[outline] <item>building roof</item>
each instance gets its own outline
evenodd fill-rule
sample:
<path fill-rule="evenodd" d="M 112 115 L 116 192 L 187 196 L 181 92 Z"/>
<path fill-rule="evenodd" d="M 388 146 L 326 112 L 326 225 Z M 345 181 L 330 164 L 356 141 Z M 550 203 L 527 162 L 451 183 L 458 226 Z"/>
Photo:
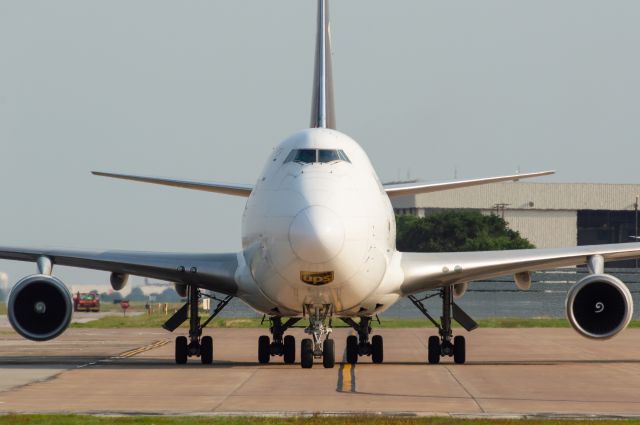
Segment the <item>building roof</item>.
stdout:
<path fill-rule="evenodd" d="M 497 204 L 508 204 L 507 209 L 546 210 L 634 210 L 637 196 L 640 196 L 640 184 L 567 183 L 539 183 L 509 182 L 457 189 L 446 191 L 392 198 L 393 208 L 456 208 L 491 209 Z"/>

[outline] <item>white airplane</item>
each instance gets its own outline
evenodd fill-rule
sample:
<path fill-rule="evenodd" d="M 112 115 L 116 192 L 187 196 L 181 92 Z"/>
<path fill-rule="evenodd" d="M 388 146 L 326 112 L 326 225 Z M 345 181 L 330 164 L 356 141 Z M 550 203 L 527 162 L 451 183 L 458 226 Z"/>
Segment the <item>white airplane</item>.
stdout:
<path fill-rule="evenodd" d="M 586 337 L 601 339 L 612 337 L 627 326 L 634 310 L 629 290 L 618 278 L 604 274 L 604 262 L 640 257 L 640 243 L 572 247 L 568 248 L 449 253 L 403 253 L 395 249 L 396 229 L 390 196 L 440 191 L 489 183 L 518 180 L 553 173 L 544 172 L 432 184 L 382 185 L 364 151 L 353 139 L 337 130 L 333 105 L 328 0 L 319 0 L 311 127 L 297 132 L 275 147 L 255 185 L 207 183 L 97 172 L 93 173 L 97 175 L 238 196 L 248 198 L 242 220 L 242 252 L 205 254 L 110 251 L 98 252 L 30 248 L 0 247 L 0 258 L 36 262 L 38 273 L 24 278 L 14 286 L 8 298 L 8 316 L 13 327 L 20 335 L 39 342 L 59 336 L 69 324 L 73 308 L 67 288 L 52 272 L 54 264 L 110 271 L 112 288 L 122 290 L 130 274 L 174 282 L 176 290 L 190 300 L 163 326 L 171 332 L 189 318 L 189 336 L 176 337 L 175 360 L 180 365 L 193 355 L 210 364 L 213 358 L 212 337 L 202 335 L 202 329 L 235 296 L 270 319 L 270 335 L 258 338 L 258 361 L 265 364 L 274 356 L 282 356 L 285 364 L 296 362 L 296 339 L 284 333 L 303 317 L 310 321 L 300 347 L 301 366 L 309 369 L 318 358 L 327 369 L 335 365 L 334 341 L 331 337 L 331 319 L 340 319 L 358 333 L 347 338 L 347 362 L 355 364 L 361 356 L 371 356 L 373 363 L 383 362 L 383 341 L 380 335 L 371 336 L 371 319 L 402 297 L 408 297 L 440 331 L 428 339 L 428 363 L 438 363 L 443 356 L 452 356 L 456 363 L 465 363 L 465 338 L 452 335 L 452 319 L 470 331 L 478 325 L 454 303 L 453 297 L 463 295 L 470 281 L 512 274 L 518 288 L 525 290 L 531 285 L 530 272 L 542 269 L 587 264 L 592 273 L 571 287 L 566 302 L 567 317 L 574 329 Z M 210 318 L 201 323 L 197 308 L 199 299 L 212 293 L 224 294 Z M 442 297 L 442 310 L 439 321 L 432 317 L 417 294 L 433 290 Z"/>

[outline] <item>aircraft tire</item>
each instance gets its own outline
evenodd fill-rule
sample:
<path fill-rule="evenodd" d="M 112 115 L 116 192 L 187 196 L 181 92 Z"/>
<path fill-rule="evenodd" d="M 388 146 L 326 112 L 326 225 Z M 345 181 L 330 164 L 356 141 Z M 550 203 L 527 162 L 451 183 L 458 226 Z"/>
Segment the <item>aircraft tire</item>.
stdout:
<path fill-rule="evenodd" d="M 372 338 L 372 344 L 371 348 L 372 360 L 373 363 L 379 364 L 383 362 L 383 340 L 382 336 L 378 335 L 374 335 Z"/>
<path fill-rule="evenodd" d="M 429 364 L 438 364 L 440 360 L 441 353 L 441 349 L 440 340 L 438 336 L 430 336 L 428 340 L 428 360 Z"/>
<path fill-rule="evenodd" d="M 301 368 L 312 368 L 313 364 L 313 344 L 311 339 L 306 338 L 301 341 Z"/>
<path fill-rule="evenodd" d="M 201 360 L 202 364 L 211 364 L 213 360 L 213 341 L 211 336 L 205 336 L 201 338 L 200 353 Z"/>
<path fill-rule="evenodd" d="M 178 336 L 175 340 L 175 360 L 176 364 L 186 364 L 188 356 L 188 349 L 187 338 L 184 336 Z"/>
<path fill-rule="evenodd" d="M 346 350 L 346 354 L 347 362 L 354 365 L 358 362 L 358 343 L 356 335 L 351 335 L 347 337 Z"/>
<path fill-rule="evenodd" d="M 284 336 L 284 344 L 283 355 L 285 364 L 291 364 L 295 363 L 295 337 L 291 335 Z"/>
<path fill-rule="evenodd" d="M 323 344 L 323 364 L 324 368 L 333 368 L 335 365 L 335 343 L 333 339 L 326 338 Z"/>
<path fill-rule="evenodd" d="M 466 360 L 466 342 L 464 336 L 455 336 L 454 339 L 454 343 L 453 352 L 454 362 L 457 364 L 464 364 Z"/>
<path fill-rule="evenodd" d="M 270 357 L 271 355 L 270 340 L 269 336 L 263 335 L 259 337 L 258 344 L 258 360 L 260 364 L 265 364 L 269 363 Z"/>

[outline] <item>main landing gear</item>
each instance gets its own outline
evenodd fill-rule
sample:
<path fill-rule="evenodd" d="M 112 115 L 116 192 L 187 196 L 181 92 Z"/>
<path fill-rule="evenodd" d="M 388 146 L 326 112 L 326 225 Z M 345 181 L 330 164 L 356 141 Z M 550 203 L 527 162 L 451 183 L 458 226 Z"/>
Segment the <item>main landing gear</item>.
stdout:
<path fill-rule="evenodd" d="M 452 328 L 452 319 L 459 323 L 465 330 L 472 331 L 478 327 L 477 323 L 458 306 L 453 301 L 453 286 L 444 286 L 438 293 L 429 295 L 419 299 L 412 295 L 408 297 L 413 303 L 439 330 L 439 336 L 430 336 L 428 340 L 428 361 L 431 365 L 439 363 L 441 357 L 448 356 L 453 357 L 455 364 L 463 364 L 466 360 L 466 347 L 465 338 L 462 336 L 453 337 Z M 442 298 L 442 315 L 439 323 L 431 316 L 423 302 L 438 295 Z"/>
<path fill-rule="evenodd" d="M 258 359 L 259 363 L 264 364 L 269 363 L 271 356 L 282 356 L 285 364 L 293 364 L 295 361 L 295 338 L 291 335 L 284 336 L 284 332 L 297 323 L 301 319 L 297 318 L 290 318 L 283 325 L 281 317 L 276 316 L 270 318 L 271 325 L 270 330 L 274 341 L 270 340 L 269 336 L 265 335 L 260 336 L 258 340 Z"/>
<path fill-rule="evenodd" d="M 359 356 L 371 356 L 373 363 L 383 363 L 383 339 L 381 335 L 376 335 L 369 339 L 371 331 L 371 317 L 362 316 L 359 323 L 351 318 L 341 318 L 341 320 L 357 331 L 358 336 L 352 335 L 347 337 L 346 357 L 347 362 L 355 365 L 358 361 Z"/>
<path fill-rule="evenodd" d="M 203 295 L 197 287 L 190 285 L 188 288 L 188 302 L 173 315 L 162 327 L 172 332 L 176 329 L 189 318 L 189 337 L 181 336 L 176 337 L 175 344 L 175 360 L 176 364 L 183 364 L 187 363 L 188 357 L 200 357 L 202 364 L 211 364 L 213 360 L 213 340 L 211 336 L 202 336 L 202 331 L 218 314 L 228 303 L 232 299 L 232 295 L 219 299 L 214 296 L 205 295 L 212 299 L 218 301 L 218 305 L 206 321 L 201 324 L 198 307 L 199 301 Z"/>

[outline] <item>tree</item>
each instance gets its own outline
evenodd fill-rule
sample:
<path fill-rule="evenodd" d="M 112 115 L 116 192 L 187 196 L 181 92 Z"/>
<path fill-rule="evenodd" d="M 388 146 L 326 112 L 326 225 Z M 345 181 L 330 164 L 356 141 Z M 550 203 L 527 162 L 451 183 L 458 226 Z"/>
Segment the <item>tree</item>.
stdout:
<path fill-rule="evenodd" d="M 462 210 L 452 210 L 436 213 L 423 218 L 407 215 L 397 216 L 397 249 L 406 252 L 447 252 L 493 250 L 534 248 L 534 245 L 524 238 L 516 231 L 509 228 L 507 222 L 502 218 L 496 215 L 484 215 L 478 211 Z"/>

